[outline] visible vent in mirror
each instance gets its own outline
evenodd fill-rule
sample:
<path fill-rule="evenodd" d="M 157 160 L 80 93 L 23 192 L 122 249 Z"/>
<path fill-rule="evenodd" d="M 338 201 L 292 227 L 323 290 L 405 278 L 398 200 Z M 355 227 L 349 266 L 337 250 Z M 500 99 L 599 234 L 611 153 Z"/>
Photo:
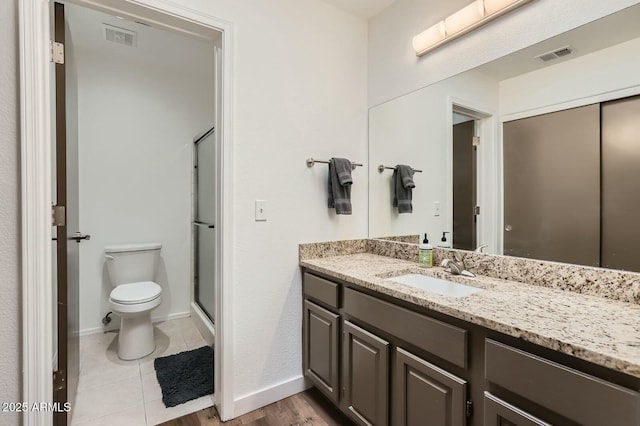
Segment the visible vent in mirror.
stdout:
<path fill-rule="evenodd" d="M 105 40 L 119 44 L 131 47 L 136 47 L 137 43 L 137 34 L 136 32 L 106 24 L 103 23 Z"/>
<path fill-rule="evenodd" d="M 545 62 L 550 61 L 557 58 L 557 56 L 556 55 L 552 53 L 547 53 L 549 54 L 545 54 L 538 56 L 538 58 Z"/>
<path fill-rule="evenodd" d="M 571 54 L 574 50 L 570 46 L 566 46 L 559 49 L 549 52 L 544 53 L 537 56 L 535 58 L 539 59 L 545 62 L 551 61 Z"/>

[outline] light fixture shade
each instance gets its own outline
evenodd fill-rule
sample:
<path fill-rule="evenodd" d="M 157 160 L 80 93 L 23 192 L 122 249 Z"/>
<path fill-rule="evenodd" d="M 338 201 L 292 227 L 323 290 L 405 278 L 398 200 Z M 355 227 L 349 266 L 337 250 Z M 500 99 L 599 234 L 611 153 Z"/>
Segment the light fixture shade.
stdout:
<path fill-rule="evenodd" d="M 454 34 L 469 27 L 484 18 L 484 4 L 483 0 L 477 0 L 445 19 L 445 28 L 447 36 Z"/>
<path fill-rule="evenodd" d="M 518 2 L 518 0 L 484 0 L 484 5 L 485 11 L 487 15 L 491 15 L 513 4 Z"/>
<path fill-rule="evenodd" d="M 441 21 L 419 34 L 414 37 L 412 42 L 414 50 L 418 53 L 428 48 L 441 41 L 445 38 L 445 26 L 444 21 Z"/>

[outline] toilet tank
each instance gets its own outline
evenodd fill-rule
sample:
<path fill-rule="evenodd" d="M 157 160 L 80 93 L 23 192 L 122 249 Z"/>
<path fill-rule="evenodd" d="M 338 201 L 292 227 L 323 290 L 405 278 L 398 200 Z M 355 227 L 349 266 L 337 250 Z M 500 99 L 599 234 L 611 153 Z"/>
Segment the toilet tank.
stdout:
<path fill-rule="evenodd" d="M 114 245 L 105 247 L 105 260 L 110 280 L 114 287 L 121 284 L 145 281 L 154 281 L 158 269 L 160 258 L 161 243 L 148 243 L 142 244 Z"/>

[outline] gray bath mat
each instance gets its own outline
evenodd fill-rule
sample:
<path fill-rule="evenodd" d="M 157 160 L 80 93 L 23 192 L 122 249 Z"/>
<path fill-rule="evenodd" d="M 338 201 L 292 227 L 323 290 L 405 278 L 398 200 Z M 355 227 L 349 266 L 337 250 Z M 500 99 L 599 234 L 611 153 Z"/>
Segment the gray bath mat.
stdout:
<path fill-rule="evenodd" d="M 166 407 L 172 407 L 206 395 L 213 394 L 214 388 L 214 364 L 213 360 L 214 354 L 212 347 L 206 346 L 197 349 L 155 359 L 154 364 L 156 375 L 162 391 L 163 401 Z"/>

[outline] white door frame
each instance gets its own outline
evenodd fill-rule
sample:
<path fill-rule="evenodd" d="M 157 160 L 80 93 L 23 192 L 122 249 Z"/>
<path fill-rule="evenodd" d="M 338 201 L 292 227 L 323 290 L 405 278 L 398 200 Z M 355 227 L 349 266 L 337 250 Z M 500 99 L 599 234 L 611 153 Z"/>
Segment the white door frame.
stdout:
<path fill-rule="evenodd" d="M 19 4 L 21 153 L 22 289 L 23 330 L 22 363 L 23 403 L 53 403 L 52 375 L 53 305 L 51 239 L 52 235 L 51 216 L 52 197 L 51 192 L 51 89 L 49 53 L 50 27 L 50 0 L 21 0 Z M 108 3 L 134 4 L 146 10 L 182 20 L 193 22 L 222 31 L 223 57 L 222 172 L 222 250 L 218 254 L 222 272 L 222 279 L 218 286 L 220 305 L 215 314 L 216 331 L 215 338 L 215 391 L 216 405 L 223 420 L 234 418 L 233 379 L 233 338 L 232 334 L 233 278 L 232 273 L 233 167 L 233 24 L 202 12 L 178 4 L 171 0 L 117 0 Z M 53 412 L 27 410 L 23 417 L 23 425 L 51 425 Z M 101 4 L 93 0 L 73 0 L 73 2 L 90 7 Z"/>
<path fill-rule="evenodd" d="M 456 97 L 448 96 L 446 105 L 447 141 L 446 154 L 447 158 L 446 167 L 446 187 L 450 188 L 447 193 L 447 203 L 445 208 L 446 216 L 446 229 L 453 231 L 453 129 L 453 112 L 460 112 L 476 119 L 478 124 L 476 132 L 481 141 L 477 154 L 477 202 L 481 209 L 477 224 L 477 244 L 489 244 L 489 253 L 496 253 L 499 248 L 499 244 L 496 238 L 499 222 L 495 214 L 498 210 L 498 204 L 496 200 L 497 188 L 499 184 L 499 173 L 496 169 L 497 145 L 498 135 L 496 134 L 497 118 L 496 113 L 489 107 Z"/>

